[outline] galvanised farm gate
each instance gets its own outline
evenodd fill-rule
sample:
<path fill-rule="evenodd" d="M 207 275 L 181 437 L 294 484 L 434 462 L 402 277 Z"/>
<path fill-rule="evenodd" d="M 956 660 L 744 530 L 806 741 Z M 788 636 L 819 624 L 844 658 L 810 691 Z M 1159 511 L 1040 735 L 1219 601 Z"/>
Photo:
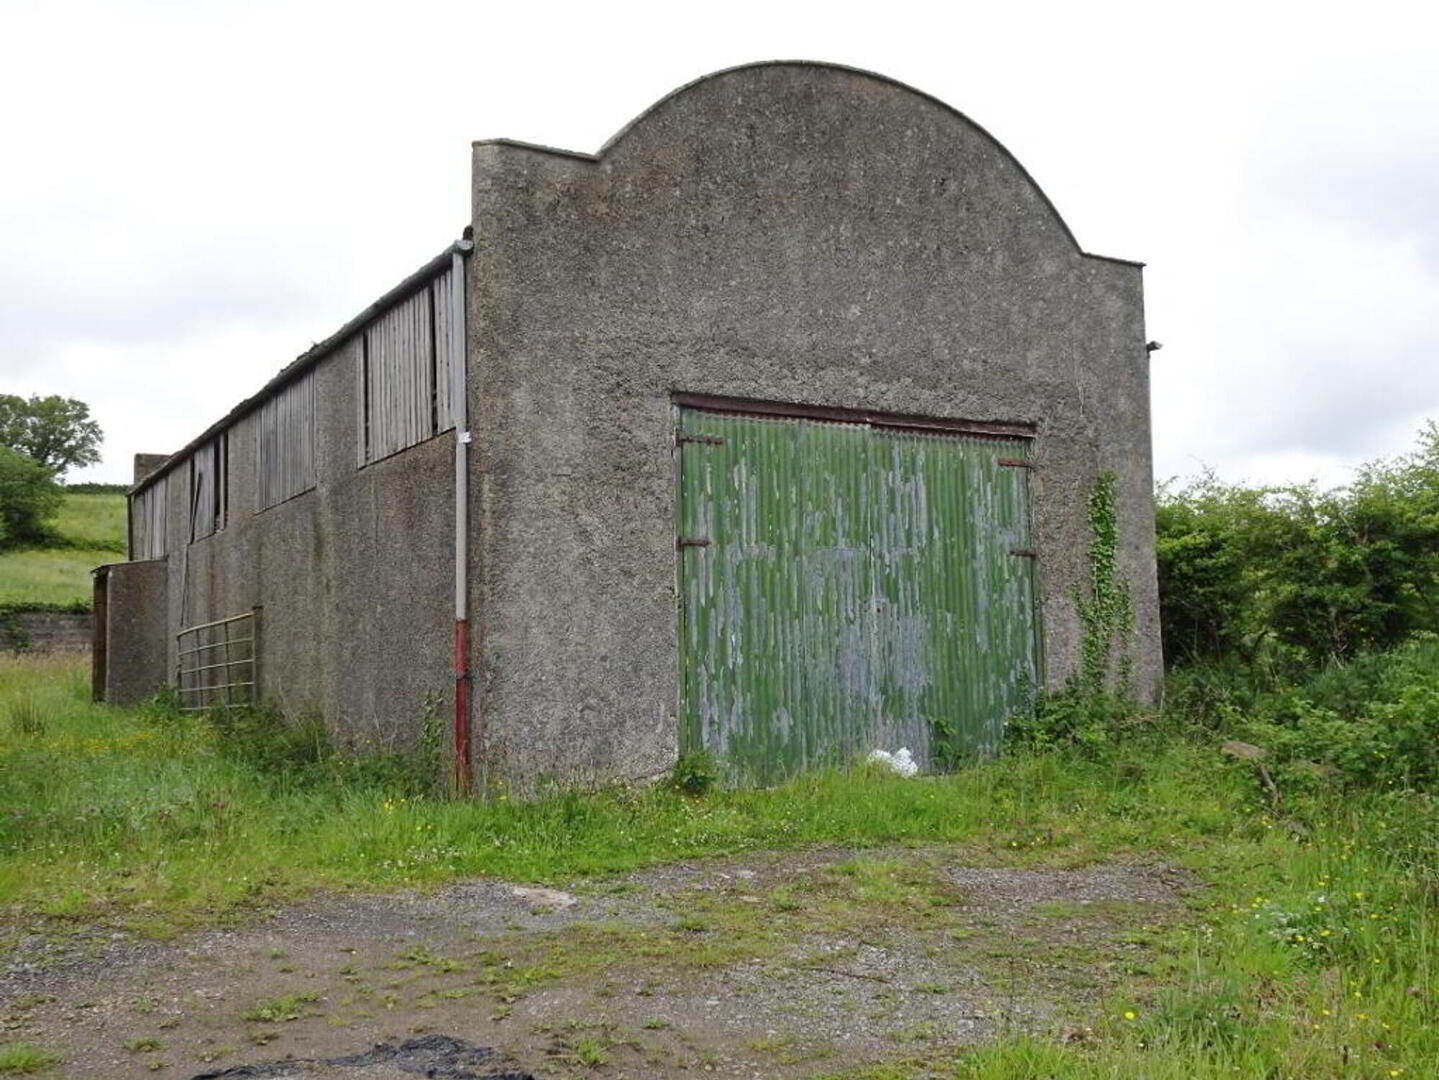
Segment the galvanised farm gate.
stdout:
<path fill-rule="evenodd" d="M 734 782 L 769 783 L 804 767 L 847 763 L 871 749 L 910 747 L 923 768 L 996 751 L 1005 719 L 1031 702 L 1038 676 L 1033 577 L 1027 506 L 1028 433 L 920 420 L 772 408 L 758 415 L 710 401 L 707 408 L 678 405 L 682 750 L 710 750 Z"/>
<path fill-rule="evenodd" d="M 111 700 L 134 700 L 178 678 L 198 706 L 249 692 L 289 713 L 325 716 L 339 740 L 359 749 L 411 745 L 443 718 L 456 777 L 484 792 L 664 778 L 686 750 L 712 750 L 730 782 L 765 784 L 801 769 L 906 747 L 935 770 L 996 749 L 1005 721 L 1041 690 L 1065 687 L 1087 655 L 1111 655 L 1139 697 L 1153 699 L 1161 682 L 1141 265 L 1085 253 L 1036 182 L 989 133 L 944 103 L 885 77 L 827 64 L 776 61 L 715 73 L 664 97 L 593 156 L 496 139 L 473 144 L 470 216 L 458 240 L 174 455 L 142 462 L 132 500 L 131 559 L 102 574 L 97 682 Z M 1117 532 L 1112 566 L 1096 570 L 1090 502 L 1103 491 Z M 253 654 L 197 636 L 213 625 L 254 628 Z M 1113 622 L 1093 619 L 1098 580 L 1114 581 Z"/>

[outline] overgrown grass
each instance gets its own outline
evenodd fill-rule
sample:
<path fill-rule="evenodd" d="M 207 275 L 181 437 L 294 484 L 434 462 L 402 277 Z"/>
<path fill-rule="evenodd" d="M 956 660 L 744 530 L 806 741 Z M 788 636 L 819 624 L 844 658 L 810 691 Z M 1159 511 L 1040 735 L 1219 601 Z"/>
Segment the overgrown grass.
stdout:
<path fill-rule="evenodd" d="M 774 791 L 716 791 L 699 800 L 660 787 L 560 794 L 533 802 L 440 800 L 409 796 L 401 778 L 364 762 L 334 756 L 289 769 L 227 752 L 230 735 L 195 717 L 114 709 L 89 703 L 84 673 L 63 660 L 12 658 L 0 662 L 0 721 L 8 724 L 0 759 L 5 778 L 0 820 L 0 900 L 54 915 L 109 913 L 133 918 L 160 911 L 169 921 L 250 903 L 256 895 L 292 895 L 310 886 L 423 884 L 475 873 L 536 880 L 629 869 L 659 861 L 760 848 L 832 843 L 951 842 L 975 845 L 988 860 L 1088 862 L 1120 849 L 1192 850 L 1200 838 L 1227 832 L 1247 781 L 1199 750 L 1177 746 L 1158 762 L 1115 764 L 1047 756 L 1016 756 L 939 780 L 910 781 L 862 772 L 813 773 Z"/>
<path fill-rule="evenodd" d="M 126 503 L 124 495 L 67 493 L 57 517 L 52 523 L 55 535 L 52 545 L 0 552 L 0 605 L 89 605 L 92 593 L 91 571 L 98 565 L 124 560 L 127 530 Z"/>
<path fill-rule="evenodd" d="M 236 753 L 235 737 L 193 717 L 112 709 L 88 703 L 84 674 L 69 662 L 36 658 L 0 661 L 0 904 L 8 905 L 10 926 L 107 922 L 162 933 L 322 888 L 422 885 L 478 874 L 547 882 L 677 859 L 800 845 L 953 844 L 959 858 L 976 863 L 1076 865 L 1121 855 L 1189 866 L 1209 886 L 1197 896 L 1194 923 L 1168 943 L 1176 976 L 1161 990 L 1138 989 L 1076 1027 L 1071 1017 L 1049 1039 L 1007 1037 L 989 1047 L 923 1065 L 966 1080 L 1032 1077 L 1367 1077 L 1439 1075 L 1435 956 L 1439 812 L 1432 797 L 1400 789 L 1331 791 L 1317 785 L 1286 792 L 1277 811 L 1247 762 L 1224 760 L 1212 742 L 1181 738 L 1161 725 L 1136 725 L 1123 740 L 1021 752 L 938 779 L 907 780 L 860 770 L 809 775 L 772 791 L 711 791 L 698 799 L 661 787 L 479 803 L 419 797 L 403 773 L 317 753 L 298 767 Z M 858 1075 L 913 1076 L 918 1065 L 898 1063 Z"/>

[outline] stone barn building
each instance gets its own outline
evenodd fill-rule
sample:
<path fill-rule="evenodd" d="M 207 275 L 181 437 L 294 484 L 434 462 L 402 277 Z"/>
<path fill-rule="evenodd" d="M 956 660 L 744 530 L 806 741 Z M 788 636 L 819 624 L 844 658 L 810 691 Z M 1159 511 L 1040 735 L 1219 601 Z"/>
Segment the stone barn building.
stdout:
<path fill-rule="evenodd" d="M 97 571 L 96 692 L 126 702 L 170 684 L 191 707 L 259 699 L 325 718 L 340 740 L 361 747 L 409 741 L 427 724 L 444 723 L 462 777 L 523 791 L 545 782 L 588 784 L 662 776 L 686 751 L 710 750 L 732 783 L 769 783 L 794 770 L 906 746 L 929 769 L 995 750 L 1004 722 L 1043 688 L 1062 688 L 1082 665 L 1093 585 L 1091 495 L 1111 488 L 1118 530 L 1117 583 L 1130 611 L 1111 636 L 1136 694 L 1154 698 L 1161 674 L 1154 561 L 1148 377 L 1139 263 L 1086 254 L 1027 171 L 987 132 L 943 103 L 883 77 L 826 64 L 775 62 L 718 72 L 665 97 L 593 156 L 500 140 L 474 144 L 472 221 L 464 237 L 173 455 L 136 462 L 129 561 Z"/>

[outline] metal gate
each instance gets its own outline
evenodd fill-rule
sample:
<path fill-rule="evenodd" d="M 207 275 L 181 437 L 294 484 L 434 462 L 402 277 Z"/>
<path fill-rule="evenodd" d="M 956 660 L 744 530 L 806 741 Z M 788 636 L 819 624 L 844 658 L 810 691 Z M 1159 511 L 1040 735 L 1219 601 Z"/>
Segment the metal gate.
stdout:
<path fill-rule="evenodd" d="M 252 705 L 256 700 L 256 664 L 259 622 L 257 608 L 247 613 L 183 629 L 177 635 L 177 690 L 182 709 L 194 711 Z"/>
<path fill-rule="evenodd" d="M 976 435 L 867 418 L 827 420 L 742 415 L 679 407 L 679 546 L 682 749 L 713 751 L 732 783 L 769 784 L 802 769 L 852 761 L 873 749 L 909 747 L 922 768 L 938 768 L 997 751 L 1006 717 L 1029 705 L 1038 674 L 1037 640 L 1028 516 L 1028 438 Z"/>

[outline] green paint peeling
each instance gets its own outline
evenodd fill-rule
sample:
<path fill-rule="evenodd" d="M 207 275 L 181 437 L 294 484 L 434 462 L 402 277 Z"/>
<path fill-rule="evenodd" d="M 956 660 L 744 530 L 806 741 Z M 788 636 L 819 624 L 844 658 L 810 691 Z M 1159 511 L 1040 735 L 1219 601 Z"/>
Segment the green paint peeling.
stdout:
<path fill-rule="evenodd" d="M 681 409 L 679 522 L 682 752 L 712 752 L 730 783 L 767 784 L 804 768 L 846 763 L 875 749 L 910 748 L 923 766 L 935 768 L 999 750 L 1004 719 L 1027 705 L 1037 678 L 1032 558 L 1014 553 L 1029 549 L 1027 470 L 997 463 L 1027 457 L 1026 440 L 924 433 L 859 424 L 748 417 Z"/>

